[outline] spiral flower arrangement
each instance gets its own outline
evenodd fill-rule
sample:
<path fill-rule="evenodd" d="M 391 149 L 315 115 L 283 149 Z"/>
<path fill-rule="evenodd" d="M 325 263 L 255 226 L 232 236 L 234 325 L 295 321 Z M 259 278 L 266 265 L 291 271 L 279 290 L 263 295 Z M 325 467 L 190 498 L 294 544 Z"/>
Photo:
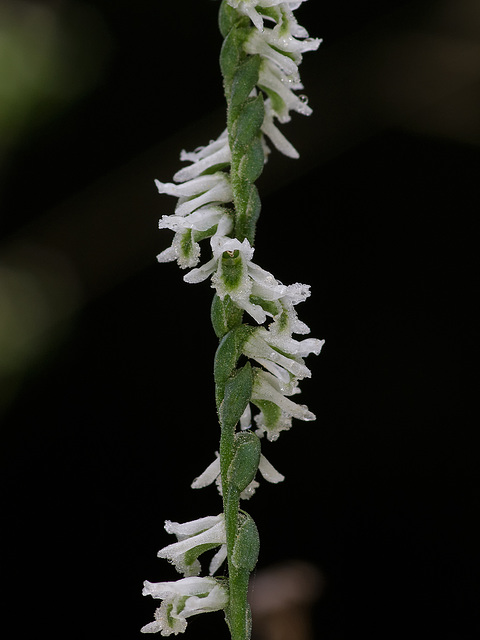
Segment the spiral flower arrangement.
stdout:
<path fill-rule="evenodd" d="M 316 50 L 321 40 L 311 38 L 292 13 L 306 0 L 222 0 L 218 20 L 223 40 L 220 58 L 227 108 L 227 128 L 212 142 L 191 152 L 181 151 L 181 160 L 190 163 L 175 174 L 172 183 L 156 182 L 159 193 L 177 197 L 174 213 L 162 217 L 158 226 L 174 232 L 171 246 L 157 256 L 160 262 L 177 261 L 180 268 L 188 270 L 183 279 L 190 284 L 209 280 L 215 291 L 211 311 L 212 326 L 219 340 L 214 363 L 215 394 L 221 436 L 217 456 L 191 485 L 195 490 L 215 482 L 222 497 L 223 512 L 184 523 L 166 522 L 165 529 L 178 540 L 159 551 L 158 556 L 169 560 L 184 577 L 176 582 L 144 583 L 144 593 L 162 601 L 153 621 L 140 630 L 145 633 L 160 632 L 164 637 L 185 631 L 188 617 L 199 613 L 224 610 L 232 640 L 248 640 L 252 626 L 247 594 L 249 579 L 259 554 L 259 535 L 254 520 L 239 504 L 252 496 L 259 485 L 258 477 L 276 484 L 284 479 L 261 452 L 262 437 L 272 441 L 291 426 L 293 417 L 308 422 L 316 417 L 307 407 L 290 399 L 300 392 L 299 381 L 312 375 L 304 360 L 310 353 L 319 354 L 324 341 L 314 338 L 295 338 L 310 333 L 309 327 L 298 318 L 296 306 L 310 295 L 309 286 L 297 283 L 285 285 L 253 261 L 255 230 L 262 204 L 255 184 L 267 160 L 271 145 L 290 158 L 298 158 L 298 153 L 276 125 L 289 122 L 292 110 L 307 116 L 312 112 L 305 97 L 295 92 L 303 89 L 298 70 L 304 52 Z M 201 555 L 215 549 L 206 577 L 201 577 Z M 200 265 L 200 242 L 210 240 L 211 257 Z M 226 577 L 213 577 L 226 561 Z"/>

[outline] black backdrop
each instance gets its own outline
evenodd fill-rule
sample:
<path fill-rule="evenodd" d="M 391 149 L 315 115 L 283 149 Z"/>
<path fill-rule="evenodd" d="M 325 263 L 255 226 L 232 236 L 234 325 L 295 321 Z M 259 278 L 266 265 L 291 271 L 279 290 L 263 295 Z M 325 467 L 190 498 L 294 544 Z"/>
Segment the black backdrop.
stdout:
<path fill-rule="evenodd" d="M 303 77 L 314 113 L 309 119 L 294 118 L 283 130 L 303 156 L 298 162 L 272 156 L 259 183 L 264 205 L 257 236 L 256 261 L 286 283 L 297 281 L 312 284 L 312 297 L 298 311 L 317 337 L 327 338 L 323 353 L 311 362 L 313 378 L 303 384 L 303 400 L 318 415 L 315 423 L 298 423 L 264 452 L 287 479 L 280 487 L 263 484 L 249 506 L 261 533 L 260 569 L 289 558 L 311 560 L 325 575 L 326 588 L 313 613 L 316 639 L 432 637 L 464 640 L 479 637 L 478 471 L 474 421 L 467 405 L 474 377 L 468 363 L 479 332 L 473 322 L 475 225 L 478 208 L 479 131 L 465 126 L 469 111 L 461 100 L 455 103 L 457 73 L 440 57 L 424 70 L 428 82 L 416 81 L 426 94 L 409 93 L 408 81 L 421 61 L 410 37 L 403 51 L 404 68 L 385 45 L 391 35 L 422 34 L 426 42 L 435 32 L 435 2 L 356 3 L 311 1 L 296 12 L 311 34 L 325 39 L 318 53 L 305 56 Z M 44 630 L 49 636 L 74 638 L 139 637 L 139 628 L 151 619 L 155 603 L 141 597 L 141 581 L 176 579 L 173 569 L 154 554 L 170 541 L 162 528 L 164 519 L 183 521 L 219 512 L 220 502 L 213 487 L 194 494 L 188 484 L 211 461 L 218 442 L 211 373 L 215 341 L 208 319 L 211 291 L 207 285 L 186 286 L 176 265 L 157 265 L 154 256 L 168 244 L 168 232 L 156 232 L 157 217 L 170 211 L 172 199 L 155 195 L 153 177 L 168 181 L 178 166 L 179 148 L 191 149 L 217 135 L 223 126 L 221 85 L 217 62 L 220 39 L 216 26 L 217 2 L 162 3 L 93 1 L 44 3 L 79 40 L 79 61 L 102 64 L 96 80 L 77 98 L 56 102 L 40 95 L 31 119 L 4 154 L 1 222 L 4 274 L 15 268 L 38 270 L 39 256 L 70 273 L 75 300 L 67 311 L 54 315 L 68 291 L 50 300 L 52 320 L 26 358 L 21 347 L 15 365 L 1 367 L 2 397 L 3 583 L 8 595 L 6 616 L 14 623 L 13 638 L 28 638 Z M 187 631 L 192 638 L 227 634 L 219 614 L 194 620 Z"/>

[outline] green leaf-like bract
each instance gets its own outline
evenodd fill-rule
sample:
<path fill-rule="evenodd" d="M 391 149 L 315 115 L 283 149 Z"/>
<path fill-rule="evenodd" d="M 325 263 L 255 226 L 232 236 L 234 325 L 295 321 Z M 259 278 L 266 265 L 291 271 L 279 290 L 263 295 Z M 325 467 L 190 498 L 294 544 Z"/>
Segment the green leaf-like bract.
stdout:
<path fill-rule="evenodd" d="M 237 433 L 235 439 L 235 450 L 234 455 L 229 467 L 227 476 L 229 482 L 233 483 L 238 492 L 242 492 L 253 480 L 257 471 L 260 459 L 261 447 L 259 437 L 251 432 Z"/>
<path fill-rule="evenodd" d="M 231 298 L 227 294 L 222 301 L 216 293 L 212 301 L 211 312 L 211 320 L 216 336 L 220 339 L 232 329 L 240 325 L 243 317 L 243 310 L 238 307 L 232 302 Z"/>
<path fill-rule="evenodd" d="M 260 544 L 258 530 L 252 518 L 243 511 L 239 516 L 239 523 L 237 537 L 233 548 L 232 561 L 236 568 L 251 572 L 254 568 L 257 562 Z"/>
<path fill-rule="evenodd" d="M 214 364 L 214 376 L 216 387 L 217 405 L 218 407 L 223 400 L 225 392 L 225 386 L 229 377 L 233 375 L 238 361 L 242 353 L 244 343 L 256 328 L 246 325 L 240 325 L 229 331 L 221 340 L 216 352 Z"/>
<path fill-rule="evenodd" d="M 253 381 L 252 369 L 251 365 L 248 361 L 244 367 L 235 371 L 235 373 L 227 379 L 225 386 L 224 396 L 219 407 L 219 414 L 222 430 L 233 430 L 244 412 L 251 398 L 252 393 Z"/>

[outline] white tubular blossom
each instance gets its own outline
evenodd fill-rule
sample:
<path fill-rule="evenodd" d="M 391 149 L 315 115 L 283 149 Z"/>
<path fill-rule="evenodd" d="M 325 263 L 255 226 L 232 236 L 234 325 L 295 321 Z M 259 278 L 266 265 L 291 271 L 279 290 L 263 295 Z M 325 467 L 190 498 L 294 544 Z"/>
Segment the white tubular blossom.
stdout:
<path fill-rule="evenodd" d="M 176 196 L 179 198 L 175 211 L 176 216 L 184 216 L 188 215 L 200 207 L 207 204 L 222 203 L 226 203 L 232 200 L 232 192 L 229 177 L 223 171 L 219 171 L 211 175 L 200 176 L 178 185 L 171 183 L 163 183 L 158 180 L 154 180 L 160 194 L 166 194 Z"/>
<path fill-rule="evenodd" d="M 265 328 L 259 327 L 249 338 L 243 347 L 243 351 L 246 356 L 255 360 L 280 379 L 285 382 L 290 382 L 291 375 L 299 379 L 307 378 L 311 377 L 311 373 L 300 357 L 295 358 L 296 354 L 292 354 L 288 357 L 279 352 L 277 346 L 273 345 L 268 332 Z"/>
<path fill-rule="evenodd" d="M 260 14 L 262 13 L 257 11 L 257 8 L 269 8 L 276 7 L 280 5 L 291 11 L 296 9 L 306 0 L 228 0 L 228 4 L 233 8 L 238 10 L 241 13 L 248 16 L 252 21 L 256 28 L 262 31 L 263 29 L 263 21 L 266 17 Z"/>
<path fill-rule="evenodd" d="M 155 613 L 155 620 L 141 628 L 141 633 L 153 633 L 160 632 L 162 636 L 176 635 L 184 632 L 187 626 L 187 618 L 197 614 L 216 611 L 225 608 L 228 602 L 228 594 L 226 588 L 213 578 L 205 577 L 189 577 L 173 582 L 152 583 L 145 580 L 142 595 L 151 596 L 155 599 L 161 599 L 162 603 Z"/>
<path fill-rule="evenodd" d="M 290 115 L 290 111 L 295 111 L 303 115 L 311 115 L 312 109 L 307 105 L 305 97 L 300 97 L 293 93 L 292 89 L 302 89 L 303 85 L 296 83 L 290 86 L 286 83 L 285 76 L 272 64 L 268 61 L 264 61 L 260 67 L 259 78 L 259 86 L 263 89 L 269 90 L 278 96 L 281 100 L 276 100 L 281 106 L 274 110 L 275 116 L 283 123 L 287 122 L 291 119 Z"/>
<path fill-rule="evenodd" d="M 201 173 L 218 165 L 230 164 L 231 160 L 231 154 L 228 139 L 228 134 L 226 129 L 216 140 L 210 142 L 207 146 L 199 148 L 193 152 L 181 151 L 180 159 L 183 161 L 190 161 L 194 163 L 187 167 L 180 169 L 174 176 L 175 182 L 183 182 L 198 177 Z"/>
<path fill-rule="evenodd" d="M 219 223 L 222 218 L 226 215 L 226 210 L 220 206 L 207 206 L 198 209 L 188 216 L 184 217 L 175 215 L 163 216 L 159 223 L 159 229 L 169 229 L 176 232 L 188 229 L 192 229 L 198 231 L 206 231 Z"/>
<path fill-rule="evenodd" d="M 254 30 L 246 42 L 244 46 L 246 52 L 251 55 L 259 54 L 264 60 L 268 60 L 274 63 L 286 76 L 290 76 L 298 82 L 298 64 L 288 56 L 273 48 L 270 44 L 274 44 L 275 38 L 271 37 L 267 39 L 266 35 L 268 30 L 261 32 Z"/>
<path fill-rule="evenodd" d="M 289 383 L 285 383 L 282 379 L 266 371 L 254 367 L 254 382 L 252 396 L 252 402 L 260 408 L 260 414 L 255 417 L 259 435 L 266 431 L 268 440 L 274 440 L 278 438 L 279 432 L 290 428 L 292 417 L 305 421 L 315 420 L 315 415 L 306 406 L 295 403 L 286 397 L 299 392 L 295 379 Z"/>
<path fill-rule="evenodd" d="M 166 520 L 165 527 L 166 531 L 177 536 L 178 542 L 167 546 L 158 552 L 158 557 L 167 559 L 175 566 L 178 571 L 187 577 L 197 575 L 201 568 L 197 556 L 208 548 L 213 548 L 217 546 L 226 547 L 226 538 L 224 516 L 221 514 L 217 516 L 209 516 L 182 524 Z M 225 557 L 224 550 L 220 549 L 221 556 Z M 194 550 L 201 547 L 203 548 L 196 554 Z M 205 549 L 204 545 L 208 545 Z"/>
<path fill-rule="evenodd" d="M 169 229 L 176 232 L 171 245 L 157 256 L 158 262 L 168 262 L 176 260 L 181 268 L 196 267 L 200 258 L 200 249 L 199 240 L 216 235 L 226 235 L 234 229 L 232 219 L 225 205 L 232 201 L 233 196 L 228 172 L 222 171 L 231 163 L 231 154 L 226 130 L 215 140 L 211 141 L 207 146 L 197 148 L 194 152 L 181 151 L 181 159 L 193 163 L 175 173 L 174 179 L 178 184 L 155 181 L 159 193 L 176 196 L 178 199 L 174 214 L 162 216 L 159 223 L 159 229 Z"/>

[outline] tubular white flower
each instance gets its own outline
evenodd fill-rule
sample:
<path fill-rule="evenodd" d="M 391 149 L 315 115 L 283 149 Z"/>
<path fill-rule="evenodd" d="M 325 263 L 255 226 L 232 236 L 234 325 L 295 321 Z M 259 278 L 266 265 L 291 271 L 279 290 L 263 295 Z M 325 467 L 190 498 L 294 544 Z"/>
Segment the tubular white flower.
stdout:
<path fill-rule="evenodd" d="M 210 141 L 209 145 L 204 147 L 200 147 L 193 152 L 181 151 L 180 158 L 183 161 L 191 161 L 192 164 L 179 170 L 174 176 L 175 182 L 183 182 L 198 177 L 201 173 L 218 165 L 228 165 L 231 161 L 231 153 L 228 141 L 228 133 L 226 128 L 215 141 Z"/>
<path fill-rule="evenodd" d="M 170 262 L 176 260 L 181 268 L 195 267 L 198 263 L 200 256 L 200 246 L 196 239 L 198 231 L 202 239 L 208 237 L 230 233 L 233 228 L 233 222 L 231 217 L 222 206 L 204 206 L 185 217 L 172 215 L 162 217 L 159 224 L 159 228 L 167 228 L 176 232 L 172 241 L 172 245 L 157 256 L 158 262 Z"/>
<path fill-rule="evenodd" d="M 212 484 L 215 482 L 220 495 L 222 495 L 221 475 L 220 466 L 220 460 L 218 452 L 216 452 L 216 458 L 201 475 L 196 478 L 190 486 L 195 489 L 203 488 Z M 258 470 L 264 479 L 271 483 L 275 484 L 284 480 L 284 476 L 277 471 L 265 457 L 262 453 L 261 455 Z M 241 499 L 249 499 L 260 485 L 256 480 L 253 480 L 240 495 Z"/>
<path fill-rule="evenodd" d="M 217 225 L 224 216 L 229 217 L 224 207 L 207 205 L 196 210 L 191 214 L 185 217 L 173 215 L 166 215 L 162 217 L 159 223 L 159 229 L 165 228 L 177 232 L 187 229 L 192 229 L 196 231 L 205 231 Z M 230 223 L 229 227 L 231 231 L 233 225 Z"/>
<path fill-rule="evenodd" d="M 293 93 L 292 89 L 302 89 L 303 85 L 299 82 L 289 85 L 288 77 L 267 60 L 262 62 L 259 73 L 258 85 L 270 95 L 275 94 L 274 100 L 271 97 L 271 107 L 275 115 L 281 123 L 286 123 L 291 119 L 290 115 L 290 111 L 294 111 L 307 116 L 311 114 L 312 110 L 308 105 L 304 96 L 300 97 Z"/>
<path fill-rule="evenodd" d="M 262 33 L 254 29 L 246 41 L 244 46 L 245 52 L 251 55 L 259 54 L 266 62 L 266 59 L 274 63 L 285 75 L 290 76 L 297 82 L 299 82 L 298 69 L 297 63 L 288 56 L 273 48 L 270 44 L 266 37 L 267 32 L 272 30 L 266 30 Z M 270 38 L 271 42 L 276 39 Z"/>
<path fill-rule="evenodd" d="M 213 257 L 210 261 L 198 268 L 194 269 L 184 276 L 184 280 L 189 283 L 198 283 L 212 275 L 212 287 L 216 289 L 218 296 L 222 299 L 228 294 L 236 305 L 246 311 L 261 325 L 266 319 L 266 314 L 260 305 L 255 304 L 250 301 L 250 295 L 255 295 L 255 291 L 258 287 L 251 276 L 252 272 L 259 277 L 251 260 L 254 251 L 246 238 L 241 243 L 238 239 L 217 235 L 211 241 Z M 236 282 L 234 286 L 226 283 L 222 258 L 225 253 L 231 256 L 236 254 L 238 259 L 236 270 Z"/>
<path fill-rule="evenodd" d="M 285 294 L 279 301 L 278 312 L 274 317 L 274 321 L 269 327 L 269 332 L 273 335 L 290 337 L 292 333 L 301 334 L 306 334 L 310 333 L 310 328 L 303 322 L 299 320 L 294 306 L 306 300 L 310 295 L 310 286 L 304 284 L 296 283 L 288 286 Z"/>
<path fill-rule="evenodd" d="M 298 386 L 295 380 L 285 384 L 278 376 L 254 367 L 254 381 L 252 395 L 252 401 L 260 410 L 260 414 L 254 417 L 258 428 L 257 434 L 266 433 L 269 440 L 276 440 L 281 430 L 290 429 L 292 417 L 305 421 L 315 420 L 315 415 L 306 406 L 295 403 L 286 397 L 299 392 Z"/>
<path fill-rule="evenodd" d="M 261 31 L 263 30 L 263 21 L 266 17 L 257 11 L 257 7 L 262 8 L 269 8 L 281 5 L 291 10 L 297 9 L 305 0 L 227 0 L 228 4 L 233 8 L 250 18 L 257 29 Z"/>
<path fill-rule="evenodd" d="M 223 171 L 218 171 L 210 175 L 202 175 L 180 184 L 168 183 L 163 183 L 158 180 L 154 180 L 160 194 L 168 194 L 179 198 L 175 211 L 176 216 L 186 216 L 203 205 L 230 202 L 233 196 L 229 178 Z"/>
<path fill-rule="evenodd" d="M 166 531 L 177 536 L 178 542 L 167 546 L 158 552 L 158 557 L 167 559 L 175 566 L 178 571 L 186 576 L 198 575 L 201 568 L 197 556 L 206 550 L 220 546 L 226 548 L 226 539 L 224 519 L 224 514 L 216 516 L 209 516 L 182 524 L 166 520 L 165 527 Z M 217 555 L 224 556 L 224 550 L 221 548 Z"/>
<path fill-rule="evenodd" d="M 200 256 L 200 245 L 194 240 L 194 236 L 191 229 L 186 228 L 181 231 L 175 233 L 171 246 L 159 254 L 157 257 L 158 262 L 162 263 L 176 260 L 179 266 L 184 269 L 194 267 L 198 263 Z"/>
<path fill-rule="evenodd" d="M 252 334 L 245 343 L 243 347 L 243 353 L 248 357 L 257 361 L 281 381 L 288 384 L 293 376 L 298 379 L 308 378 L 311 377 L 311 373 L 304 363 L 302 358 L 297 354 L 291 354 L 286 348 L 281 351 L 289 353 L 289 357 L 279 351 L 279 342 L 284 346 L 291 346 L 285 339 L 281 341 L 275 339 L 271 340 L 269 332 L 263 327 L 259 327 Z"/>
<path fill-rule="evenodd" d="M 176 635 L 185 631 L 187 624 L 187 618 L 193 615 L 220 610 L 225 608 L 228 602 L 228 591 L 217 580 L 207 577 L 189 577 L 173 582 L 152 583 L 145 580 L 142 594 L 151 596 L 155 599 L 162 599 L 161 605 L 155 612 L 155 620 L 141 628 L 141 633 L 153 633 L 160 632 L 162 636 Z"/>
<path fill-rule="evenodd" d="M 302 60 L 302 54 L 308 51 L 312 51 L 317 50 L 323 40 L 316 38 L 310 38 L 306 29 L 299 24 L 293 14 L 292 10 L 282 6 L 281 10 L 278 17 L 277 23 L 273 29 L 265 29 L 262 33 L 263 38 L 269 45 L 287 53 L 291 55 L 298 66 Z"/>

